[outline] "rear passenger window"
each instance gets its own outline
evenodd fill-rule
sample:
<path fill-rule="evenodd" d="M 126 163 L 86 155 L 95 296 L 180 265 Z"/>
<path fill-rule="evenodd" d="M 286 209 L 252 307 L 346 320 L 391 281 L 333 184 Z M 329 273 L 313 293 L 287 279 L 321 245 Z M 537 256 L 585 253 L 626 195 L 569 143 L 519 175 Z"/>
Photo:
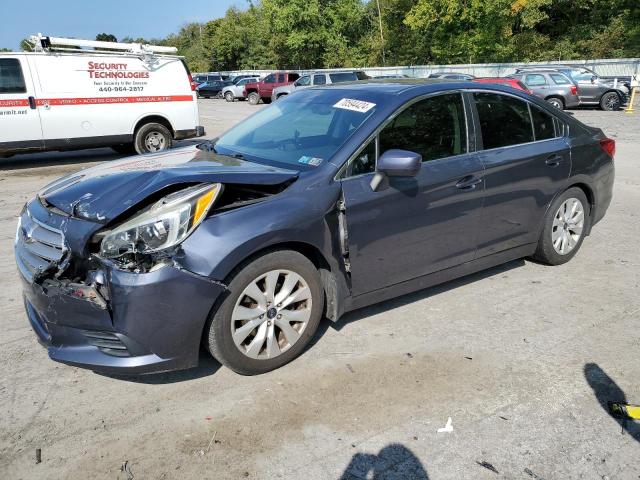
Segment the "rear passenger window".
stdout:
<path fill-rule="evenodd" d="M 0 94 L 5 93 L 26 93 L 26 86 L 19 60 L 14 58 L 7 59 L 0 59 Z"/>
<path fill-rule="evenodd" d="M 530 74 L 525 76 L 524 83 L 529 86 L 537 86 L 544 85 L 546 84 L 546 80 L 544 76 L 545 75 L 537 74 Z"/>
<path fill-rule="evenodd" d="M 322 85 L 326 84 L 326 78 L 324 74 L 319 74 L 321 75 L 314 75 L 314 85 Z"/>
<path fill-rule="evenodd" d="M 530 142 L 534 140 L 531 120 L 527 103 L 512 97 L 491 93 L 475 93 L 474 96 L 480 124 L 484 149 L 490 149 Z"/>
<path fill-rule="evenodd" d="M 285 83 L 285 75 L 284 73 L 280 73 L 279 75 L 278 73 L 278 78 L 277 82 L 280 83 Z"/>
<path fill-rule="evenodd" d="M 550 76 L 554 82 L 556 84 L 563 85 L 567 85 L 571 83 L 564 75 L 558 74 L 550 74 Z"/>
<path fill-rule="evenodd" d="M 556 136 L 553 117 L 547 113 L 530 104 L 531 115 L 533 122 L 535 139 L 536 141 L 554 138 Z"/>
<path fill-rule="evenodd" d="M 466 123 L 461 93 L 439 95 L 422 100 L 409 107 L 402 112 L 388 125 L 379 134 L 379 152 L 383 153 L 390 149 L 403 149 L 421 154 L 423 162 L 466 153 L 467 149 Z"/>
<path fill-rule="evenodd" d="M 332 83 L 336 83 L 353 81 L 357 81 L 357 76 L 352 72 L 346 72 L 342 73 L 330 73 L 329 76 L 332 82 Z"/>

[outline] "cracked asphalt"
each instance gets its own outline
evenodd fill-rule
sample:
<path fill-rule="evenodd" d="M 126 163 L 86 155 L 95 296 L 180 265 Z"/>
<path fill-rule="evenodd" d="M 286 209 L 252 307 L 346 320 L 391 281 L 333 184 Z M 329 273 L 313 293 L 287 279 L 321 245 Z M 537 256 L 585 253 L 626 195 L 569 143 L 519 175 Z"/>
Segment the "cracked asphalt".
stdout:
<path fill-rule="evenodd" d="M 47 182 L 69 172 L 119 157 L 107 149 L 19 156 L 0 162 L 0 365 L 0 479 L 301 479 L 374 479 L 637 479 L 640 475 L 640 424 L 618 422 L 608 414 L 608 400 L 640 404 L 640 248 L 640 110 L 633 114 L 582 110 L 573 112 L 577 119 L 601 128 L 617 141 L 616 182 L 612 206 L 574 259 L 564 266 L 550 267 L 522 260 L 350 313 L 336 324 L 324 323 L 310 348 L 296 361 L 276 371 L 256 377 L 241 377 L 202 354 L 200 367 L 188 371 L 138 377 L 110 377 L 51 362 L 28 325 L 23 309 L 12 247 L 18 211 Z M 214 100 L 200 100 L 200 114 L 211 138 L 260 107 Z M 453 432 L 436 433 L 451 416 Z M 41 449 L 42 463 L 36 464 L 36 449 Z"/>

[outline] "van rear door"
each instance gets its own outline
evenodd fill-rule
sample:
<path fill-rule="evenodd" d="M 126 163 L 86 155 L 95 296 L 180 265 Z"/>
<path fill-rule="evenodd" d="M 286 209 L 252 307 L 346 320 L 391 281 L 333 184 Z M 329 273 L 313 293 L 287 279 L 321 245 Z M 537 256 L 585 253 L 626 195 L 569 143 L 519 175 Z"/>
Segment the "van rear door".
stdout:
<path fill-rule="evenodd" d="M 39 113 L 36 104 L 33 82 L 25 55 L 4 55 L 0 56 L 0 154 L 8 152 L 15 153 L 19 151 L 39 150 L 43 148 L 43 137 Z"/>

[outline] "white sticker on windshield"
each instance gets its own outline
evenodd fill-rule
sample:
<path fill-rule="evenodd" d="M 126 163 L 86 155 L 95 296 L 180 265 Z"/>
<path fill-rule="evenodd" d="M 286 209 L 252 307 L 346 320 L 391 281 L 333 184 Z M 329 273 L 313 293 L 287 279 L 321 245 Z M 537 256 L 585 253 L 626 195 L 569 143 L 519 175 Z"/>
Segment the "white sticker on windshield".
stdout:
<path fill-rule="evenodd" d="M 339 108 L 359 112 L 364 113 L 368 111 L 372 108 L 377 104 L 359 100 L 344 98 L 334 104 L 334 108 Z"/>

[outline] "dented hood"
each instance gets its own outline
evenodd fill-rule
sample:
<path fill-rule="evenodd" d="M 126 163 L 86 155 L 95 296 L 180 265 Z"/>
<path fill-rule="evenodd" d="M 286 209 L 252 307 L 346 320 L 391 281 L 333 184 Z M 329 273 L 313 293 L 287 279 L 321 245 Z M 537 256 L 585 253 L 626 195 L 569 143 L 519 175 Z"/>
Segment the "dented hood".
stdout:
<path fill-rule="evenodd" d="M 106 223 L 154 193 L 172 185 L 214 182 L 252 185 L 277 185 L 296 178 L 299 172 L 260 164 L 218 154 L 192 146 L 149 155 L 131 157 L 117 161 L 109 162 L 66 176 L 50 184 L 39 193 L 42 200 L 70 215 L 102 223 Z"/>

